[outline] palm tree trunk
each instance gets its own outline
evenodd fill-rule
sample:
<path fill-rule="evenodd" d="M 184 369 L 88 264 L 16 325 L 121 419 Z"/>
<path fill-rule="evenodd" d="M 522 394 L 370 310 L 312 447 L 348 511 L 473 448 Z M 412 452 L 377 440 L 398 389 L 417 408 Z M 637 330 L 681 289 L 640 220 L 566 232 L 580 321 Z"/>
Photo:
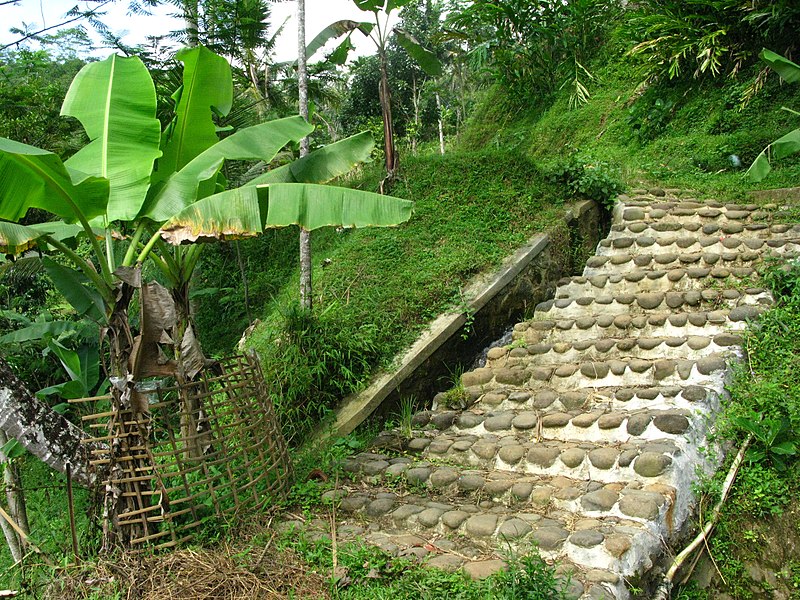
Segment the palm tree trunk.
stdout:
<path fill-rule="evenodd" d="M 438 117 L 438 130 L 439 136 L 440 154 L 443 155 L 445 154 L 445 144 L 443 122 L 443 110 L 439 93 L 437 92 L 435 95 L 437 107 Z"/>
<path fill-rule="evenodd" d="M 309 115 L 308 106 L 308 77 L 305 50 L 306 46 L 305 39 L 305 0 L 298 0 L 298 71 L 299 111 L 301 116 L 307 120 Z M 300 300 L 302 308 L 308 311 L 312 310 L 312 274 L 311 251 L 310 232 L 301 228 L 299 241 L 300 261 Z M 309 154 L 309 137 L 304 137 L 300 143 L 300 158 Z"/>
<path fill-rule="evenodd" d="M 199 45 L 199 4 L 198 0 L 183 0 L 183 13 L 187 36 L 187 46 L 193 47 Z"/>
<path fill-rule="evenodd" d="M 80 442 L 88 436 L 79 428 L 32 395 L 21 380 L 19 380 L 5 361 L 0 357 L 0 429 L 10 438 L 14 438 L 29 452 L 58 472 L 65 473 L 67 464 L 71 465 L 73 479 L 79 484 L 89 487 L 93 485 L 97 475 L 89 464 L 90 453 L 93 447 Z"/>

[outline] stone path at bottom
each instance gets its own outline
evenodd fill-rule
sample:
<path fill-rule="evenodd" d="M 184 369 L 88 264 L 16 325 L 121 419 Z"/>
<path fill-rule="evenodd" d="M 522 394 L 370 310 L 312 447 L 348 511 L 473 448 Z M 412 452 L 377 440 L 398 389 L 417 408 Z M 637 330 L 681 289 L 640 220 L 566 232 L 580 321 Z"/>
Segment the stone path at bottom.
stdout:
<path fill-rule="evenodd" d="M 794 257 L 800 249 L 800 227 L 773 223 L 773 208 L 680 199 L 680 192 L 643 191 L 619 199 L 610 233 L 587 263 L 583 276 L 560 280 L 554 299 L 537 306 L 533 319 L 515 325 L 512 344 L 490 350 L 486 366 L 463 374 L 460 387 L 436 396 L 432 409 L 414 415 L 411 439 L 393 430 L 379 435 L 370 451 L 349 458 L 343 466 L 349 478 L 325 496 L 336 503 L 339 538 L 361 538 L 392 554 L 411 557 L 443 569 L 463 569 L 474 577 L 483 577 L 502 567 L 506 553 L 538 552 L 568 584 L 570 598 L 629 599 L 631 586 L 647 586 L 648 573 L 687 524 L 693 508 L 692 486 L 700 472 L 712 469 L 705 452 L 707 432 L 725 398 L 724 385 L 730 361 L 740 354 L 741 332 L 772 300 L 758 282 L 757 267 L 769 256 Z M 327 519 L 310 523 L 330 532 Z"/>

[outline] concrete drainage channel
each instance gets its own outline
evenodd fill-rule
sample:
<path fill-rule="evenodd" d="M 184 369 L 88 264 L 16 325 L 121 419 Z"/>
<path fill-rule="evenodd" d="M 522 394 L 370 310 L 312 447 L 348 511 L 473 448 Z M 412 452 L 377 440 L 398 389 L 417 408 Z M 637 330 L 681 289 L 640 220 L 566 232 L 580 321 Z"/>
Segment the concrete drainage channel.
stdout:
<path fill-rule="evenodd" d="M 722 401 L 728 363 L 739 354 L 740 332 L 772 301 L 767 291 L 753 285 L 754 268 L 766 255 L 795 256 L 800 248 L 800 227 L 771 224 L 771 214 L 753 205 L 740 206 L 680 199 L 675 191 L 655 190 L 620 199 L 609 236 L 601 241 L 581 276 L 560 280 L 554 299 L 539 304 L 532 319 L 515 324 L 511 344 L 490 350 L 486 366 L 467 372 L 456 389 L 435 395 L 433 409 L 413 416 L 411 438 L 398 431 L 383 432 L 370 452 L 351 457 L 343 467 L 362 486 L 344 486 L 327 494 L 339 503 L 339 535 L 364 539 L 392 553 L 414 556 L 437 568 L 462 569 L 478 578 L 503 567 L 502 550 L 510 547 L 517 553 L 538 551 L 569 583 L 569 594 L 575 598 L 630 599 L 632 588 L 649 589 L 667 545 L 679 541 L 693 509 L 692 485 L 699 471 L 711 469 L 700 449 Z M 306 525 L 329 531 L 329 523 L 323 520 Z"/>

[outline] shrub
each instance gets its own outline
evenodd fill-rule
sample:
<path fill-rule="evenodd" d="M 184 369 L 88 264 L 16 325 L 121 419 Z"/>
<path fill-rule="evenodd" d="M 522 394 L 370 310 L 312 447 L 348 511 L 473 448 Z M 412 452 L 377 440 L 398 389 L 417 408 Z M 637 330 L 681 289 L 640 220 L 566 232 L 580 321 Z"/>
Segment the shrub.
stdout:
<path fill-rule="evenodd" d="M 607 163 L 600 161 L 592 161 L 577 154 L 571 155 L 569 159 L 557 163 L 549 169 L 546 176 L 552 183 L 565 186 L 571 196 L 585 198 L 597 201 L 610 210 L 613 206 L 615 197 L 624 191 L 624 185 Z"/>
<path fill-rule="evenodd" d="M 267 383 L 287 440 L 297 443 L 321 420 L 340 398 L 358 389 L 367 378 L 377 360 L 379 349 L 375 342 L 375 326 L 346 327 L 336 316 L 335 311 L 330 309 L 318 315 L 304 311 L 297 304 L 283 311 L 281 321 L 263 332 L 273 343 L 261 345 L 262 351 L 261 361 Z"/>
<path fill-rule="evenodd" d="M 489 70 L 496 80 L 519 100 L 545 98 L 564 86 L 571 90 L 571 106 L 587 102 L 589 93 L 585 83 L 594 78 L 584 66 L 602 43 L 609 25 L 619 12 L 619 3 L 614 0 L 576 0 L 568 2 L 557 0 L 502 0 L 498 1 L 476 0 L 463 9 L 454 11 L 449 18 L 450 25 L 460 38 L 467 39 L 474 43 L 471 54 L 478 67 Z"/>
<path fill-rule="evenodd" d="M 766 45 L 783 50 L 793 45 L 793 38 L 800 21 L 800 6 L 789 0 L 651 0 L 646 0 L 630 20 L 628 36 L 637 42 L 629 53 L 644 60 L 648 79 L 669 79 L 707 76 L 736 75 L 748 64 L 756 62 L 758 52 Z"/>

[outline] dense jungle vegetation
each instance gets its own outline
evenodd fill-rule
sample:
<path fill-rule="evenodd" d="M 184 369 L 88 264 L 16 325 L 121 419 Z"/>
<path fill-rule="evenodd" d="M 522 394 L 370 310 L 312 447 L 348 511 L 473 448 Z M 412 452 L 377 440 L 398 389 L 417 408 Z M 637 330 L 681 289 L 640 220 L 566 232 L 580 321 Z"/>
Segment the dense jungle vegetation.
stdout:
<path fill-rule="evenodd" d="M 259 236 L 206 245 L 183 280 L 198 338 L 208 356 L 230 355 L 248 329 L 244 346 L 256 351 L 296 461 L 296 480 L 289 504 L 312 513 L 327 485 L 309 485 L 308 475 L 318 468 L 333 474 L 341 457 L 364 446 L 378 423 L 322 449 L 302 446 L 343 396 L 363 388 L 377 368 L 385 367 L 442 311 L 463 308 L 462 288 L 471 277 L 492 268 L 534 233 L 555 226 L 565 202 L 587 197 L 610 207 L 616 195 L 629 188 L 656 186 L 693 189 L 702 198 L 743 201 L 751 190 L 796 187 L 800 178 L 800 141 L 794 137 L 771 155 L 772 171 L 758 183 L 746 172 L 765 148 L 798 127 L 800 86 L 759 58 L 764 48 L 792 60 L 800 23 L 800 5 L 790 0 L 567 0 L 353 0 L 366 11 L 363 21 L 393 13 L 396 27 L 380 32 L 377 55 L 349 58 L 353 39 L 370 29 L 352 21 L 322 33 L 330 43 L 307 58 L 312 155 L 367 130 L 376 141 L 341 159 L 348 164 L 328 178 L 354 192 L 384 192 L 415 203 L 412 219 L 393 228 L 322 228 L 312 232 L 312 309 L 299 306 L 300 268 L 297 226 L 266 229 Z M 171 1 L 186 20 L 186 29 L 132 48 L 103 28 L 102 16 L 90 6 L 72 26 L 28 36 L 0 50 L 0 137 L 48 150 L 66 162 L 90 142 L 78 119 L 60 115 L 72 79 L 86 64 L 97 63 L 98 27 L 103 55 L 138 56 L 155 84 L 159 128 L 170 125 L 186 65 L 174 55 L 178 45 L 202 45 L 230 62 L 233 82 L 229 110 L 216 113 L 212 141 L 298 113 L 298 64 L 275 62 L 269 1 L 263 0 Z M 800 412 L 799 350 L 800 267 L 792 262 L 770 265 L 763 275 L 779 302 L 747 336 L 747 358 L 731 383 L 732 400 L 718 428 L 723 442 L 734 448 L 750 435 L 753 446 L 708 551 L 707 580 L 690 582 L 677 596 L 684 600 L 768 598 L 777 589 L 800 598 L 800 554 L 785 549 L 800 544 L 797 497 Z M 53 409 L 77 416 L 65 401 L 107 392 L 108 348 L 100 343 L 97 323 L 53 277 L 69 260 L 43 258 L 48 244 L 31 239 L 13 246 L 4 227 L 13 221 L 31 227 L 52 221 L 54 212 L 35 207 L 12 218 L 0 208 L 0 238 L 6 259 L 0 263 L 0 356 L 33 393 Z M 0 550 L 0 585 L 36 597 L 126 597 L 125 583 L 99 561 L 93 585 L 73 562 L 65 480 L 0 432 L 0 452 L 7 489 L 0 506 L 13 515 L 26 514 L 23 538 L 0 519 L 9 546 Z M 509 572 L 483 583 L 402 566 L 370 549 L 340 549 L 341 559 L 364 585 L 339 590 L 324 576 L 313 591 L 324 597 L 371 598 L 387 597 L 474 598 L 552 598 L 553 574 L 539 561 L 512 556 Z M 235 188 L 304 157 L 298 132 L 268 160 L 234 157 L 223 165 L 215 185 Z M 332 571 L 330 543 L 279 536 L 273 546 L 297 570 Z M 78 543 L 85 558 L 100 550 L 99 506 L 87 490 L 76 489 Z M 226 523 L 210 522 L 200 542 L 242 558 L 274 542 L 262 532 L 234 541 Z M 70 241 L 67 248 L 98 271 L 89 237 Z M 781 581 L 767 581 L 761 574 L 762 554 L 780 560 Z M 168 270 L 146 265 L 143 276 L 167 283 Z M 108 245 L 121 258 L 132 245 L 108 235 Z M 712 505 L 722 477 L 700 490 Z M 137 231 L 131 218 L 121 229 L 129 238 Z"/>

